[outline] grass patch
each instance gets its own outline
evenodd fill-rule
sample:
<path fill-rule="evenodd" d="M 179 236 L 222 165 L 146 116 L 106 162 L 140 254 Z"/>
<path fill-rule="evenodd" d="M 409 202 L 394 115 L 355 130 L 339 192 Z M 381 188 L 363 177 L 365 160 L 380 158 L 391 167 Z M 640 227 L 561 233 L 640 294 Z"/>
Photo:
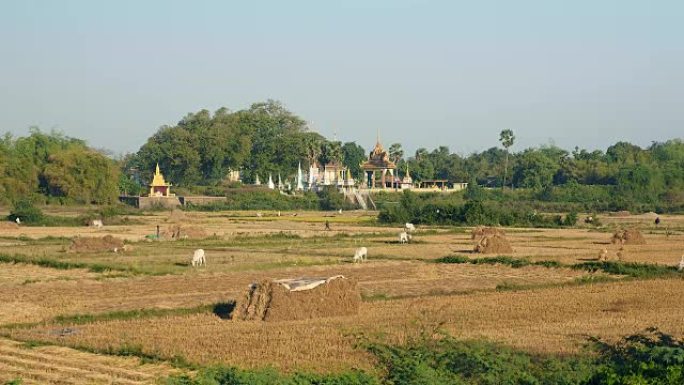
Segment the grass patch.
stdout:
<path fill-rule="evenodd" d="M 458 255 L 447 256 L 433 260 L 435 263 L 470 264 L 480 265 L 484 264 L 497 265 L 495 264 L 506 265 L 515 268 L 519 268 L 527 266 L 541 266 L 549 268 L 555 268 L 564 267 L 564 265 L 557 261 L 550 260 L 536 261 L 531 261 L 528 259 L 515 258 L 507 256 L 488 257 L 478 258 L 470 258 L 466 256 Z"/>
<path fill-rule="evenodd" d="M 92 264 L 86 263 L 61 261 L 44 257 L 37 259 L 30 258 L 20 255 L 14 255 L 0 254 L 0 263 L 21 263 L 62 270 L 79 269 L 85 269 L 91 272 L 100 273 L 114 271 L 118 271 L 134 273 L 139 273 L 138 271 L 132 268 L 100 264 Z"/>
<path fill-rule="evenodd" d="M 665 277 L 669 276 L 674 277 L 678 276 L 683 277 L 684 275 L 680 272 L 678 272 L 676 267 L 651 264 L 614 262 L 615 261 L 597 262 L 591 261 L 572 265 L 571 268 L 579 270 L 585 270 L 591 272 L 602 271 L 609 274 L 627 276 L 635 278 L 650 278 Z"/>

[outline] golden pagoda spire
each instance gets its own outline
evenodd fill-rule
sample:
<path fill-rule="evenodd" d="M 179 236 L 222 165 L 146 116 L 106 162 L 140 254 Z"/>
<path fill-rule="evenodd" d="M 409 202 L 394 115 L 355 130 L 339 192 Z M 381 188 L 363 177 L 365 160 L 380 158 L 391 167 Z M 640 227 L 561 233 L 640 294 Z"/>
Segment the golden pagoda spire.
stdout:
<path fill-rule="evenodd" d="M 160 170 L 158 162 L 156 164 L 156 168 L 155 175 L 159 175 L 160 174 Z"/>

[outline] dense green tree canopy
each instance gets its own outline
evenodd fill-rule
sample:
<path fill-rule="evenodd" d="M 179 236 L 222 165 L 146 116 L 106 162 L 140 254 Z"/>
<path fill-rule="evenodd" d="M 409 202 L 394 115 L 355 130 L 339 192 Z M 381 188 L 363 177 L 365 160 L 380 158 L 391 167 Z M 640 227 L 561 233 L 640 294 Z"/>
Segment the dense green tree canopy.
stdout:
<path fill-rule="evenodd" d="M 119 169 L 113 160 L 101 153 L 87 147 L 83 141 L 65 136 L 57 132 L 45 133 L 33 128 L 28 137 L 14 138 L 7 134 L 0 141 L 0 203 L 6 203 L 27 199 L 50 198 L 66 202 L 83 203 L 111 203 L 117 200 L 118 192 Z"/>

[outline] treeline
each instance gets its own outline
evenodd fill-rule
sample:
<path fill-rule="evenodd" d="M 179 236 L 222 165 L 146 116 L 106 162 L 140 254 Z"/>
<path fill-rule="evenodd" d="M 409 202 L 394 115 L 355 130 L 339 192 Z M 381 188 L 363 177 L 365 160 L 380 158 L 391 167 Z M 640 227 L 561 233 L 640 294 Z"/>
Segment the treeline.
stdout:
<path fill-rule="evenodd" d="M 16 138 L 7 135 L 0 140 L 0 203 L 12 202 L 23 196 L 64 203 L 106 203 L 114 201 L 118 193 L 133 194 L 144 193 L 158 162 L 168 180 L 182 193 L 226 194 L 229 170 L 240 170 L 245 183 L 253 183 L 258 175 L 264 183 L 269 174 L 293 182 L 299 162 L 306 171 L 310 164 L 343 163 L 359 182 L 363 177 L 359 164 L 367 158 L 366 149 L 354 142 L 330 141 L 308 128 L 304 120 L 286 109 L 277 101 L 254 103 L 250 108 L 233 112 L 223 107 L 212 114 L 206 110 L 189 114 L 173 126 L 163 126 L 136 151 L 117 162 L 90 148 L 81 140 L 33 129 L 28 137 Z M 552 146 L 529 148 L 519 152 L 510 151 L 516 138 L 511 130 L 503 130 L 500 138 L 501 146 L 465 156 L 453 153 L 445 145 L 433 150 L 419 149 L 411 156 L 405 155 L 401 143 L 393 143 L 388 148 L 389 156 L 398 166 L 398 174 L 402 178 L 408 167 L 414 180 L 441 179 L 498 189 L 505 185 L 507 192 L 503 197 L 489 195 L 492 200 L 527 201 L 572 203 L 576 210 L 597 211 L 623 209 L 633 211 L 682 211 L 684 207 L 684 144 L 681 139 L 653 143 L 646 149 L 623 141 L 611 146 L 605 151 L 588 151 L 577 148 L 571 152 Z"/>
<path fill-rule="evenodd" d="M 88 147 L 84 141 L 68 137 L 58 133 L 44 133 L 37 129 L 32 128 L 28 137 L 13 138 L 9 133 L 0 139 L 0 204 L 10 204 L 24 200 L 33 200 L 39 202 L 105 204 L 116 202 L 118 194 L 118 185 L 120 173 L 118 165 L 111 159 L 105 155 Z"/>
<path fill-rule="evenodd" d="M 366 155 L 364 148 L 352 142 L 343 144 L 338 141 L 329 141 L 319 134 L 309 130 L 304 120 L 288 111 L 278 102 L 270 100 L 263 103 L 255 103 L 249 109 L 232 112 L 225 108 L 218 109 L 213 115 L 207 109 L 187 115 L 177 125 L 161 127 L 138 151 L 127 158 L 124 166 L 128 174 L 144 183 L 150 179 L 157 163 L 171 182 L 182 187 L 224 185 L 230 170 L 241 170 L 244 183 L 253 183 L 258 175 L 263 184 L 270 173 L 275 179 L 280 174 L 283 180 L 288 179 L 293 184 L 299 162 L 305 170 L 310 164 L 336 162 L 349 166 L 355 175 L 360 175 L 359 165 Z M 130 172 L 138 170 L 137 174 Z"/>
<path fill-rule="evenodd" d="M 539 199 L 564 201 L 570 199 L 578 201 L 614 200 L 614 204 L 607 204 L 602 206 L 628 206 L 635 203 L 647 206 L 684 207 L 684 144 L 680 138 L 662 142 L 656 142 L 644 149 L 626 142 L 619 142 L 604 151 L 591 151 L 575 149 L 572 153 L 554 146 L 543 146 L 539 148 L 529 148 L 517 153 L 510 153 L 506 170 L 507 149 L 493 147 L 485 151 L 464 157 L 451 153 L 448 148 L 443 146 L 430 152 L 425 149 L 418 149 L 414 156 L 399 162 L 401 174 L 408 163 L 412 177 L 416 179 L 447 179 L 453 181 L 464 181 L 492 188 L 501 188 L 506 174 L 506 186 L 510 188 L 522 188 L 536 191 Z M 604 186 L 607 188 L 585 189 L 579 186 Z"/>

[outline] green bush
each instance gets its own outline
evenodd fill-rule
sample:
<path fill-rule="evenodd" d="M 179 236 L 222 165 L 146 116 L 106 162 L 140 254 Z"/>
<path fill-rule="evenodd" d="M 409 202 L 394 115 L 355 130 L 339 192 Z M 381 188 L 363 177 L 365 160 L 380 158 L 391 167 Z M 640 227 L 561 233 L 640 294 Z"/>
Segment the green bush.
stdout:
<path fill-rule="evenodd" d="M 269 369 L 252 371 L 242 370 L 233 367 L 217 366 L 200 370 L 194 378 L 184 375 L 170 377 L 162 384 L 169 385 L 379 385 L 380 383 L 376 378 L 360 371 L 354 371 L 336 374 L 314 374 L 296 373 L 292 375 L 281 374 L 273 369 Z"/>
<path fill-rule="evenodd" d="M 595 348 L 599 353 L 598 358 L 595 363 L 596 367 L 595 372 L 585 384 L 590 385 L 608 384 L 623 385 L 679 385 L 684 384 L 684 340 L 678 340 L 669 335 L 663 333 L 654 328 L 649 328 L 646 332 L 626 337 L 614 344 L 594 339 Z"/>
<path fill-rule="evenodd" d="M 591 272 L 602 271 L 609 274 L 619 275 L 623 275 L 636 278 L 652 278 L 666 276 L 681 276 L 682 274 L 673 266 L 668 266 L 651 264 L 633 263 L 627 263 L 611 261 L 600 262 L 596 261 L 589 261 L 571 266 L 575 269 L 586 270 Z"/>
<path fill-rule="evenodd" d="M 424 341 L 404 346 L 392 346 L 380 344 L 371 345 L 369 349 L 377 358 L 387 374 L 386 384 L 434 385 L 443 384 L 504 385 L 524 384 L 537 385 L 580 384 L 591 376 L 590 363 L 583 359 L 574 357 L 562 358 L 551 356 L 541 357 L 495 344 L 477 341 L 458 341 L 449 337 L 436 341 Z"/>
<path fill-rule="evenodd" d="M 15 202 L 12 208 L 8 217 L 8 220 L 15 221 L 18 217 L 21 222 L 28 224 L 33 223 L 38 223 L 44 220 L 45 216 L 40 208 L 36 207 L 32 201 L 27 199 L 22 199 Z"/>

